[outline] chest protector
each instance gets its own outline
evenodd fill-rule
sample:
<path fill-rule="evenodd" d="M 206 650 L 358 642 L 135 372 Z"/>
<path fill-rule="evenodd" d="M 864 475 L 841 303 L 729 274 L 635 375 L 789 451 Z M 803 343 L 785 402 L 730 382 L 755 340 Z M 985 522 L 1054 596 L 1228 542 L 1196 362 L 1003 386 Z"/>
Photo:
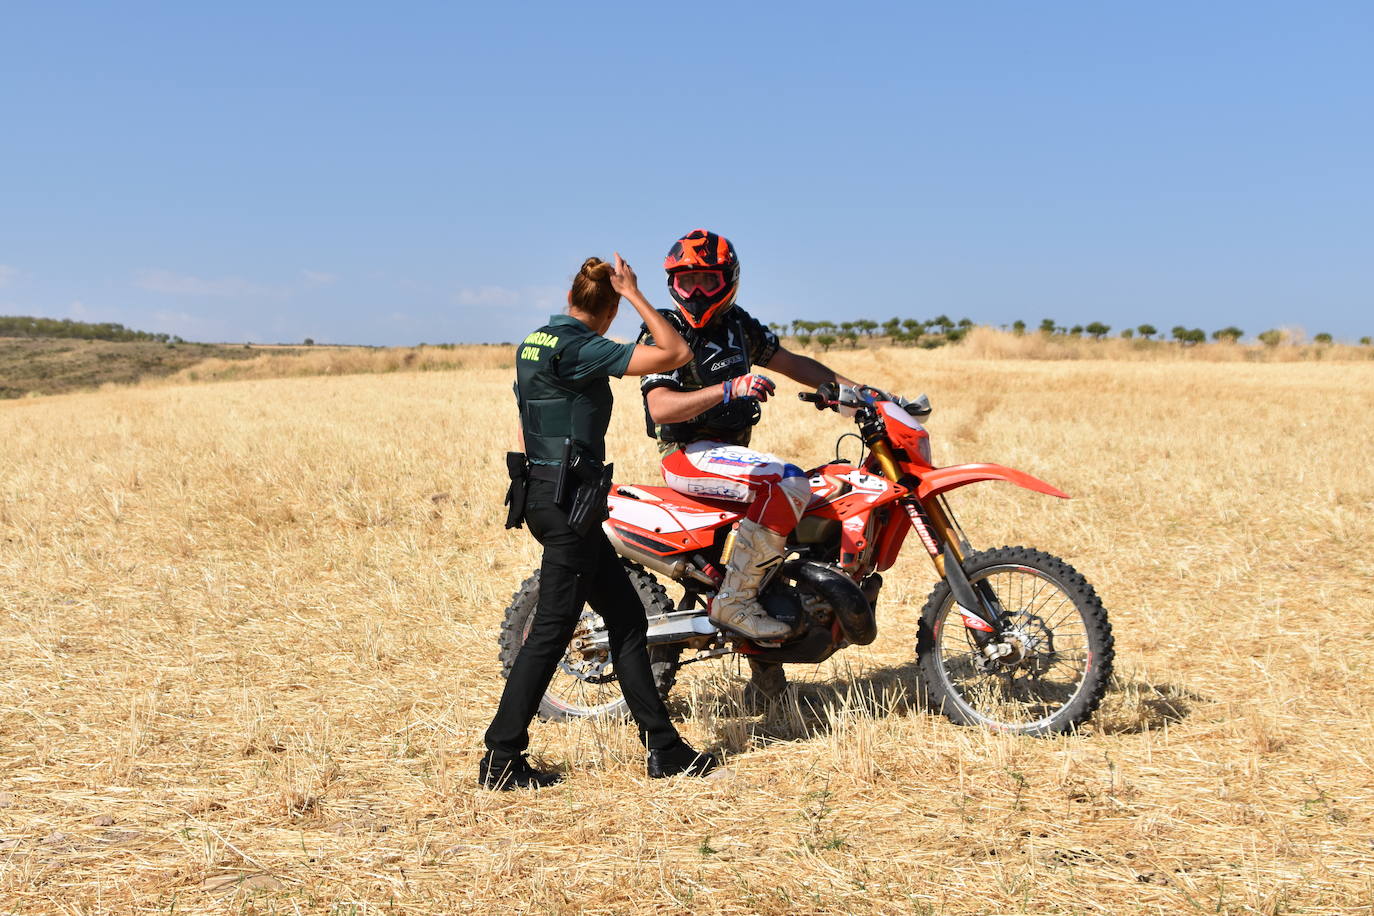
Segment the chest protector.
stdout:
<path fill-rule="evenodd" d="M 692 328 L 675 312 L 666 315 L 692 350 L 693 359 L 676 371 L 682 391 L 699 390 L 751 372 L 751 344 L 739 312 L 733 309 L 703 329 Z M 742 398 L 712 407 L 690 420 L 675 423 L 655 424 L 649 415 L 646 401 L 645 414 L 648 434 L 664 442 L 684 443 L 705 437 L 747 445 L 751 429 L 761 419 L 761 410 L 756 399 Z"/>
<path fill-rule="evenodd" d="M 597 334 L 579 323 L 541 327 L 516 347 L 516 392 L 524 437 L 526 455 L 533 461 L 559 463 L 564 455 L 564 439 L 571 438 L 582 453 L 604 461 L 606 432 L 611 418 L 613 399 L 608 377 L 604 376 L 577 380 L 570 377 L 581 347 Z"/>

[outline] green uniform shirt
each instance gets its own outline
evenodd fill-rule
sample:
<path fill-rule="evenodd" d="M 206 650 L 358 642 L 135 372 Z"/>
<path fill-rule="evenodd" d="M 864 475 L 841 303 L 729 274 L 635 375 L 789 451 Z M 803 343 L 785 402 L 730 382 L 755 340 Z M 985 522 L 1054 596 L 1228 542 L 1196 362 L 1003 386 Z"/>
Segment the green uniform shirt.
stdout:
<path fill-rule="evenodd" d="M 528 458 L 535 464 L 559 464 L 564 438 L 572 438 L 584 452 L 604 462 L 605 436 L 610 420 L 612 398 L 608 378 L 623 376 L 636 344 L 618 344 L 598 334 L 572 316 L 556 315 L 543 327 L 531 333 L 516 347 L 516 391 Z"/>

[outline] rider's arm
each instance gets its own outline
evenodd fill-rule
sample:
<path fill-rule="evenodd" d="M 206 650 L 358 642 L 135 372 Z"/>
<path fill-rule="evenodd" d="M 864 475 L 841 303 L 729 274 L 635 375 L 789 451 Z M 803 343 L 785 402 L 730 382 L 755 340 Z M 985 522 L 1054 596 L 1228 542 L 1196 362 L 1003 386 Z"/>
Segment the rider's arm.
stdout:
<path fill-rule="evenodd" d="M 616 268 L 612 275 L 612 286 L 627 299 L 640 315 L 649 334 L 635 346 L 624 374 L 637 376 L 673 370 L 687 363 L 692 357 L 691 350 L 676 330 L 647 300 L 637 286 L 637 276 L 616 252 L 615 257 Z"/>
<path fill-rule="evenodd" d="M 695 391 L 680 391 L 665 387 L 658 387 L 647 391 L 644 395 L 649 414 L 655 423 L 661 424 L 683 422 L 698 416 L 708 409 L 722 403 L 724 398 L 723 387 L 719 384 L 714 384 Z"/>
<path fill-rule="evenodd" d="M 831 369 L 818 361 L 806 356 L 779 347 L 766 364 L 768 369 L 778 372 L 803 385 L 813 388 L 827 382 L 836 382 L 844 386 L 856 387 L 857 383 Z"/>

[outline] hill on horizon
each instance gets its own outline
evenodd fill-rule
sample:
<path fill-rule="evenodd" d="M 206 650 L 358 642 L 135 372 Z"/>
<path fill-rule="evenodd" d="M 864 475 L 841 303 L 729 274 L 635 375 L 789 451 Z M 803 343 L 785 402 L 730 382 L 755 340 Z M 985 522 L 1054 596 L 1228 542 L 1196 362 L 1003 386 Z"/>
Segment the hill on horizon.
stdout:
<path fill-rule="evenodd" d="M 192 343 L 152 338 L 102 339 L 49 336 L 42 337 L 6 336 L 7 331 L 0 331 L 0 399 L 20 398 L 31 393 L 54 394 L 99 387 L 105 383 L 132 384 L 146 378 L 168 376 L 211 358 L 243 360 L 260 356 L 262 351 L 255 347 Z"/>
<path fill-rule="evenodd" d="M 38 338 L 100 340 L 116 342 L 144 341 L 158 343 L 185 343 L 182 338 L 176 335 L 135 330 L 113 322 L 91 323 L 72 320 L 25 316 L 10 316 L 0 315 L 0 338 Z"/>

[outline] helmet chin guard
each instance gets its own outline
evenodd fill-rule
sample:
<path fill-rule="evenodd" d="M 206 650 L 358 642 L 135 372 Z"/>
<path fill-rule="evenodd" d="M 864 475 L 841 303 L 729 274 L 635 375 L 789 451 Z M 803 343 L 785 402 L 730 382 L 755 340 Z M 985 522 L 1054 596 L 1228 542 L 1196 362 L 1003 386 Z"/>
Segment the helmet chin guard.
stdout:
<path fill-rule="evenodd" d="M 739 282 L 739 263 L 733 246 L 728 239 L 704 229 L 697 229 L 676 241 L 668 253 L 664 263 L 670 294 L 684 318 L 693 329 L 705 327 L 734 304 Z"/>

